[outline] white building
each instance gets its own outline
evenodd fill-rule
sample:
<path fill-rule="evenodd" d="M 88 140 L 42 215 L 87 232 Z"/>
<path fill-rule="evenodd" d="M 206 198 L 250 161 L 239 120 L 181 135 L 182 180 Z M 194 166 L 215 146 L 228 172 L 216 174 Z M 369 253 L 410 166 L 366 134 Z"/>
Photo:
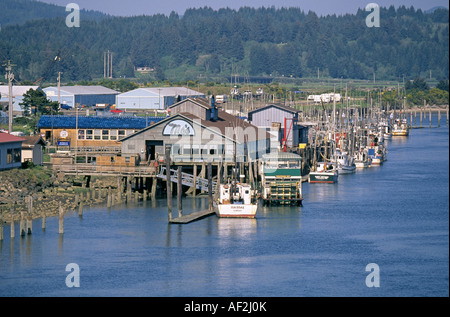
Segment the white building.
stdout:
<path fill-rule="evenodd" d="M 116 108 L 123 110 L 164 110 L 179 101 L 189 98 L 207 97 L 202 93 L 185 87 L 156 87 L 154 88 L 140 88 L 117 95 L 116 102 Z"/>
<path fill-rule="evenodd" d="M 341 95 L 336 93 L 324 93 L 326 94 L 316 95 L 309 95 L 307 98 L 308 101 L 312 101 L 316 103 L 322 103 L 320 102 L 326 103 L 333 102 L 335 98 L 337 103 L 341 101 Z"/>
<path fill-rule="evenodd" d="M 22 113 L 23 109 L 20 103 L 22 103 L 23 99 L 23 95 L 30 89 L 37 90 L 37 89 L 41 90 L 42 89 L 38 86 L 17 86 L 13 85 L 12 88 L 12 93 L 13 111 L 17 113 L 17 112 Z M 9 104 L 9 89 L 8 85 L 0 85 L 0 104 L 7 105 Z"/>

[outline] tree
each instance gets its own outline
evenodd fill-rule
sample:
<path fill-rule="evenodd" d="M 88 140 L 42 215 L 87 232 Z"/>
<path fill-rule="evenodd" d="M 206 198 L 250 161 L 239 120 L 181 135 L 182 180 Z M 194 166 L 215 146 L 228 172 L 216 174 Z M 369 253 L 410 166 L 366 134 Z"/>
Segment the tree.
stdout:
<path fill-rule="evenodd" d="M 41 89 L 29 89 L 23 96 L 23 100 L 20 104 L 23 108 L 25 117 L 28 115 L 30 110 L 34 109 L 34 113 L 40 112 L 42 114 L 54 114 L 58 113 L 59 105 L 57 101 L 53 102 L 48 99 L 45 94 Z"/>
<path fill-rule="evenodd" d="M 409 81 L 405 83 L 405 88 L 407 91 L 414 90 L 421 91 L 425 91 L 429 90 L 429 86 L 428 85 L 424 79 L 419 77 L 416 77 L 413 81 Z"/>
<path fill-rule="evenodd" d="M 440 80 L 437 86 L 435 87 L 441 90 L 443 90 L 449 92 L 449 79 L 444 79 L 446 80 Z"/>

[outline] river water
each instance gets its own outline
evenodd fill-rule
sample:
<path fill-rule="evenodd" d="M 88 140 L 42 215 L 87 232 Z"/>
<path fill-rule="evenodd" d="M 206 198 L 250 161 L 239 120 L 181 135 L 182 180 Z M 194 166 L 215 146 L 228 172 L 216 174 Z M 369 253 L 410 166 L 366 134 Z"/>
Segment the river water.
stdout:
<path fill-rule="evenodd" d="M 86 208 L 81 219 L 75 211 L 65 216 L 64 235 L 58 235 L 58 218 L 47 219 L 46 231 L 41 230 L 41 220 L 33 221 L 33 234 L 20 238 L 16 227 L 16 238 L 11 241 L 9 226 L 4 226 L 4 240 L 0 244 L 0 296 L 45 296 L 80 296 L 223 297 L 336 297 L 396 297 L 413 296 L 438 297 L 449 296 L 449 131 L 443 118 L 440 128 L 413 129 L 409 137 L 397 137 L 387 142 L 388 160 L 382 166 L 359 170 L 355 174 L 339 176 L 338 184 L 303 184 L 304 207 L 259 207 L 256 219 L 219 219 L 215 215 L 184 225 L 168 225 L 166 199 L 116 206 L 109 210 L 105 207 Z M 187 198 L 182 201 L 184 214 L 208 207 L 207 198 Z M 67 287 L 66 279 L 73 282 L 78 271 L 79 287 Z M 379 282 L 379 287 L 368 287 L 366 279 Z M 75 263 L 80 271 L 66 270 L 66 265 Z M 375 263 L 379 271 L 365 270 L 369 263 Z M 176 213 L 176 199 L 173 204 Z"/>

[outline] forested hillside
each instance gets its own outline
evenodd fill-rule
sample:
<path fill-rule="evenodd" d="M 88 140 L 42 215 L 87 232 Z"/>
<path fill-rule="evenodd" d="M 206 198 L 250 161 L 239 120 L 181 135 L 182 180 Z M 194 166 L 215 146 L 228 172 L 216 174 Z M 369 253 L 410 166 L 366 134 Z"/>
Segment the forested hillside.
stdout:
<path fill-rule="evenodd" d="M 81 18 L 80 28 L 70 28 L 65 25 L 65 18 L 46 18 L 17 25 L 3 26 L 0 33 L 0 57 L 1 61 L 9 59 L 16 65 L 15 70 L 17 79 L 32 81 L 42 78 L 46 81 L 55 81 L 57 72 L 61 70 L 63 81 L 86 80 L 103 77 L 104 68 L 103 54 L 109 49 L 113 54 L 113 77 L 135 77 L 134 67 L 149 66 L 156 69 L 155 76 L 159 79 L 196 79 L 200 76 L 207 77 L 223 77 L 238 73 L 243 76 L 287 76 L 300 77 L 317 76 L 318 70 L 321 77 L 371 79 L 375 71 L 377 79 L 394 79 L 428 77 L 431 71 L 433 78 L 442 79 L 449 77 L 449 13 L 447 9 L 439 9 L 429 14 L 412 8 L 381 8 L 379 28 L 368 28 L 365 23 L 368 12 L 361 10 L 352 15 L 319 17 L 313 12 L 305 12 L 297 8 L 242 8 L 238 10 L 226 9 L 215 10 L 208 8 L 187 10 L 181 17 L 177 14 L 129 17 L 107 17 L 97 21 Z"/>

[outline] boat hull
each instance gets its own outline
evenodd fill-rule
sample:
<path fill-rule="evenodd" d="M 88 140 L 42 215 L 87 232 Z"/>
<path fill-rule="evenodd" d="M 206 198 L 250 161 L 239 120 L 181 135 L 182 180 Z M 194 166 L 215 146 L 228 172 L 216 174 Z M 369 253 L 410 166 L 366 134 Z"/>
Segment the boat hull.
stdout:
<path fill-rule="evenodd" d="M 257 204 L 218 204 L 215 211 L 217 216 L 219 217 L 232 218 L 255 218 L 255 217 L 257 210 Z"/>
<path fill-rule="evenodd" d="M 337 182 L 338 176 L 339 175 L 335 173 L 319 172 L 310 172 L 308 179 L 308 182 L 311 183 L 333 183 Z"/>

